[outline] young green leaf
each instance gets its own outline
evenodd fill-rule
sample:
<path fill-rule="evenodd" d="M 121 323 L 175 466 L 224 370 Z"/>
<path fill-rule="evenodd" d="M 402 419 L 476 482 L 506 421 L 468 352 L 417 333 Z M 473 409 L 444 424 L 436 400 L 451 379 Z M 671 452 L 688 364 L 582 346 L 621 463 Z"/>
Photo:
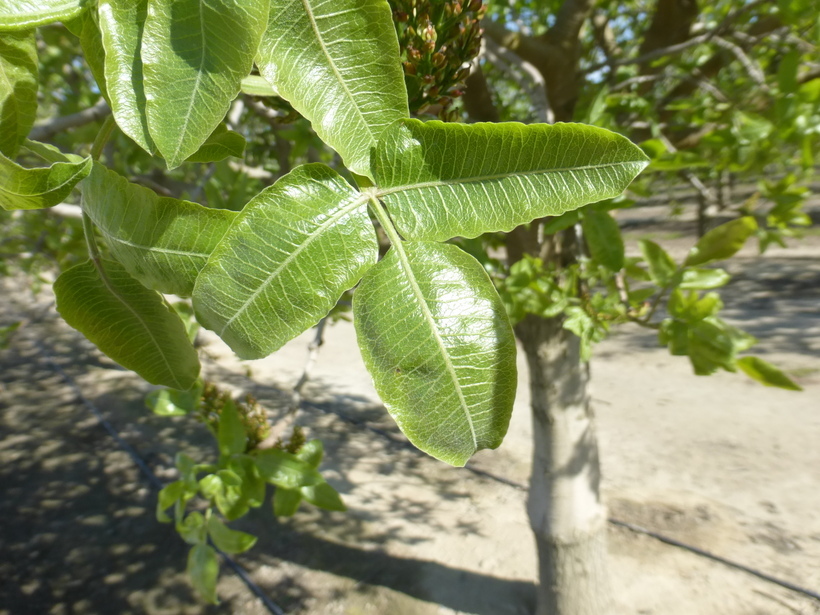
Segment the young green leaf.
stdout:
<path fill-rule="evenodd" d="M 198 405 L 202 391 L 202 381 L 200 380 L 189 390 L 185 391 L 181 391 L 173 389 L 160 389 L 152 391 L 147 395 L 145 401 L 148 408 L 155 414 L 159 416 L 183 416 L 193 411 Z"/>
<path fill-rule="evenodd" d="M 182 390 L 188 389 L 196 382 L 200 368 L 197 352 L 188 339 L 181 320 L 157 293 L 146 288 L 133 279 L 121 265 L 113 261 L 103 261 L 104 277 L 92 262 L 88 261 L 63 272 L 54 284 L 58 311 L 67 323 L 81 332 L 105 354 L 123 366 L 136 372 L 150 383 Z"/>
<path fill-rule="evenodd" d="M 802 391 L 803 389 L 782 371 L 770 363 L 758 357 L 750 356 L 737 359 L 737 365 L 742 371 L 755 380 L 767 386 L 781 388 L 789 390 Z"/>
<path fill-rule="evenodd" d="M 109 99 L 114 116 L 120 129 L 146 151 L 153 154 L 155 148 L 149 133 L 146 114 L 146 99 L 143 82 L 143 63 L 141 57 L 141 49 L 144 27 L 148 9 L 148 0 L 100 0 L 98 11 L 102 45 L 104 49 L 104 69 Z"/>
<path fill-rule="evenodd" d="M 310 503 L 316 506 L 327 510 L 345 512 L 347 509 L 337 491 L 326 482 L 324 482 L 314 486 L 304 487 L 300 489 L 301 496 Z"/>
<path fill-rule="evenodd" d="M 185 492 L 185 485 L 184 481 L 178 480 L 170 483 L 163 487 L 158 494 L 156 512 L 156 517 L 159 522 L 168 524 L 171 520 L 165 512 L 169 508 L 175 504 Z"/>
<path fill-rule="evenodd" d="M 216 586 L 219 570 L 219 566 L 215 550 L 206 544 L 196 544 L 189 552 L 187 568 L 187 572 L 193 586 L 204 601 L 213 604 L 217 604 Z"/>
<path fill-rule="evenodd" d="M 681 282 L 679 288 L 686 290 L 701 290 L 717 288 L 725 285 L 729 281 L 731 277 L 725 270 L 721 269 L 692 268 L 684 270 Z"/>
<path fill-rule="evenodd" d="M 318 484 L 324 481 L 320 474 L 307 463 L 284 451 L 277 449 L 267 449 L 257 453 L 254 457 L 260 475 L 268 482 L 284 489 L 296 489 L 303 486 L 310 486 Z"/>
<path fill-rule="evenodd" d="M 597 262 L 615 272 L 620 271 L 624 265 L 625 251 L 623 239 L 618 224 L 612 216 L 606 211 L 598 211 L 590 209 L 584 212 L 582 226 L 591 257 Z"/>
<path fill-rule="evenodd" d="M 84 209 L 103 234 L 112 253 L 132 275 L 145 285 L 161 292 L 189 296 L 193 291 L 196 277 L 237 214 L 230 211 L 206 208 L 195 203 L 159 196 L 147 188 L 130 183 L 123 177 L 99 163 L 94 163 L 93 170 L 83 186 Z"/>
<path fill-rule="evenodd" d="M 400 232 L 407 239 L 444 240 L 457 236 L 473 238 L 485 232 L 504 231 L 545 216 L 556 216 L 588 203 L 619 195 L 647 164 L 646 155 L 626 138 L 603 129 L 575 124 L 536 124 L 500 123 L 459 124 L 434 121 L 405 120 L 394 123 L 384 133 L 373 155 L 372 163 L 379 196 L 387 206 Z"/>
<path fill-rule="evenodd" d="M 55 163 L 48 167 L 32 168 L 24 168 L 0 154 L 0 207 L 6 210 L 37 209 L 51 207 L 62 202 L 71 192 L 76 184 L 90 173 L 92 167 L 91 158 L 86 158 L 79 162 Z"/>
<path fill-rule="evenodd" d="M 268 0 L 215 0 L 206 3 L 201 0 L 152 0 L 149 4 L 141 45 L 148 124 L 151 138 L 172 169 L 196 152 L 223 119 L 231 103 L 239 92 L 241 80 L 250 73 L 257 48 L 266 26 L 269 9 Z"/>
<path fill-rule="evenodd" d="M 316 468 L 320 465 L 324 452 L 323 444 L 321 440 L 316 439 L 306 442 L 296 454 L 297 458 L 308 463 L 311 467 Z"/>
<path fill-rule="evenodd" d="M 692 266 L 701 265 L 713 261 L 729 258 L 742 248 L 747 239 L 757 230 L 758 226 L 754 216 L 745 216 L 719 226 L 706 233 L 691 250 L 685 262 L 685 266 Z"/>
<path fill-rule="evenodd" d="M 207 537 L 205 525 L 205 518 L 200 512 L 196 511 L 189 514 L 180 522 L 176 524 L 176 530 L 185 541 L 189 544 L 195 545 L 203 543 Z"/>
<path fill-rule="evenodd" d="M 268 27 L 259 49 L 257 63 L 262 74 L 279 94 L 286 99 L 311 122 L 317 134 L 340 154 L 348 168 L 357 173 L 371 178 L 370 153 L 385 128 L 395 120 L 408 117 L 408 105 L 403 74 L 399 60 L 399 49 L 389 5 L 385 0 L 304 0 L 300 2 L 272 2 Z"/>
<path fill-rule="evenodd" d="M 247 441 L 245 430 L 239 416 L 235 403 L 229 399 L 226 402 L 219 416 L 219 420 L 217 437 L 220 455 L 228 457 L 234 454 L 239 454 L 244 452 L 246 447 Z"/>
<path fill-rule="evenodd" d="M 280 517 L 286 517 L 293 516 L 297 510 L 302 499 L 301 491 L 297 489 L 289 489 L 278 487 L 275 491 L 273 499 L 273 511 L 275 516 Z"/>
<path fill-rule="evenodd" d="M 258 538 L 248 533 L 230 529 L 215 516 L 212 514 L 207 523 L 208 533 L 214 544 L 220 550 L 229 554 L 235 554 L 242 553 L 253 547 Z"/>
<path fill-rule="evenodd" d="M 221 161 L 230 156 L 241 158 L 243 156 L 246 144 L 245 138 L 238 133 L 227 129 L 224 124 L 220 124 L 197 151 L 186 159 L 186 162 L 191 162 L 204 163 Z"/>
<path fill-rule="evenodd" d="M 215 250 L 196 282 L 193 299 L 197 317 L 202 325 L 213 330 L 242 358 L 254 359 L 266 356 L 317 322 L 330 311 L 344 291 L 352 287 L 376 261 L 378 248 L 375 232 L 366 209 L 366 198 L 356 191 L 339 175 L 324 165 L 312 164 L 299 167 L 259 194 L 246 206 Z"/>
<path fill-rule="evenodd" d="M 12 158 L 16 155 L 20 145 L 28 134 L 34 122 L 37 110 L 38 66 L 36 43 L 33 32 L 5 32 L 0 35 L 0 153 Z"/>
<path fill-rule="evenodd" d="M 0 30 L 29 29 L 59 21 L 65 21 L 76 17 L 92 3 L 88 0 L 0 0 Z"/>
<path fill-rule="evenodd" d="M 482 266 L 472 257 L 453 245 L 410 242 L 393 246 L 386 256 L 365 275 L 354 296 L 354 318 L 359 346 L 378 393 L 400 428 L 414 445 L 430 455 L 453 465 L 462 466 L 477 449 L 498 447 L 507 430 L 516 388 L 515 341 L 503 305 Z"/>
<path fill-rule="evenodd" d="M 655 242 L 648 240 L 640 240 L 639 243 L 641 251 L 647 263 L 650 276 L 652 280 L 661 286 L 667 285 L 671 280 L 672 276 L 676 273 L 678 268 L 675 262 L 663 248 Z"/>
<path fill-rule="evenodd" d="M 107 85 L 105 71 L 105 50 L 99 25 L 92 12 L 88 11 L 83 13 L 72 23 L 73 29 L 80 29 L 79 36 L 84 58 L 99 88 L 101 95 L 110 103 L 110 99 L 107 90 Z"/>

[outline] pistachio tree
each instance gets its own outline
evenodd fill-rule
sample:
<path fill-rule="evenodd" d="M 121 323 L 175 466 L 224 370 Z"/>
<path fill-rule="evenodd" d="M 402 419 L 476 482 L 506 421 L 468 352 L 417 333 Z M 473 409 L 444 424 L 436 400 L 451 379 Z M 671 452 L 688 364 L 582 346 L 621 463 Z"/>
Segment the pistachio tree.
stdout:
<path fill-rule="evenodd" d="M 737 220 L 706 233 L 683 262 L 677 262 L 652 241 L 642 243 L 642 258 L 626 258 L 613 211 L 630 203 L 621 193 L 650 161 L 653 173 L 633 186 L 645 194 L 662 174 L 681 173 L 696 186 L 720 185 L 726 174 L 764 168 L 772 143 L 786 143 L 810 167 L 816 82 L 804 66 L 807 33 L 799 3 L 761 4 L 783 27 L 781 47 L 765 50 L 763 79 L 792 103 L 737 111 L 731 104 L 692 118 L 708 93 L 742 91 L 755 38 L 715 43 L 713 29 L 726 38 L 729 26 L 752 38 L 762 9 L 736 12 L 723 3 L 688 18 L 686 32 L 665 40 L 663 18 L 676 2 L 660 0 L 656 7 L 607 5 L 586 1 L 505 3 L 397 1 L 319 2 L 152 0 L 0 0 L 0 135 L 0 206 L 7 211 L 51 208 L 80 190 L 88 259 L 64 271 L 54 285 L 60 314 L 114 360 L 164 388 L 148 400 L 155 413 L 195 415 L 213 431 L 219 454 L 215 464 L 178 456 L 179 479 L 159 493 L 158 513 L 192 545 L 187 569 L 200 594 L 213 601 L 217 567 L 213 546 L 232 553 L 251 548 L 254 539 L 225 525 L 263 502 L 267 486 L 275 486 L 274 514 L 292 514 L 302 500 L 339 511 L 344 505 L 318 472 L 322 445 L 295 432 L 287 442 L 274 442 L 254 400 L 236 401 L 203 382 L 191 334 L 197 323 L 217 333 L 242 359 L 266 356 L 325 317 L 351 288 L 358 345 L 384 405 L 413 445 L 448 464 L 463 465 L 477 449 L 498 447 L 508 426 L 515 390 L 515 334 L 520 338 L 530 365 L 536 452 L 529 506 L 541 558 L 540 613 L 607 613 L 604 514 L 597 488 L 597 453 L 586 386 L 591 348 L 615 322 L 653 327 L 673 354 L 688 355 L 697 374 L 740 369 L 768 385 L 796 387 L 778 368 L 746 353 L 755 340 L 720 319 L 717 289 L 729 275 L 707 265 L 733 255 L 750 236 L 777 243 L 804 222 L 798 175 L 764 185 L 761 195 L 775 204 L 767 213 L 746 202 Z M 53 113 L 85 113 L 96 129 L 85 141 L 52 133 L 49 146 L 32 129 L 37 104 Z M 94 83 L 66 102 L 42 84 L 79 65 L 47 52 L 54 41 L 77 49 Z M 688 107 L 662 97 L 706 61 L 717 43 L 726 84 L 690 89 Z M 800 129 L 775 132 L 770 112 L 803 119 Z M 278 170 L 259 182 L 245 170 L 270 163 Z M 190 298 L 193 314 L 167 300 L 168 295 Z M 660 26 L 639 26 L 651 7 Z M 561 472 L 571 458 L 582 461 L 573 473 Z M 699 145 L 695 155 L 684 146 L 687 135 Z M 245 168 L 226 163 L 229 156 L 245 158 Z M 465 110 L 475 124 L 440 123 L 461 119 Z M 195 497 L 206 502 L 204 512 L 190 509 Z M 238 101 L 253 112 L 235 118 Z M 702 139 L 691 137 L 689 125 L 701 128 Z M 554 124 L 575 119 L 601 125 Z M 682 37 L 683 50 L 664 51 Z"/>
<path fill-rule="evenodd" d="M 242 358 L 264 357 L 321 320 L 349 288 L 357 286 L 353 308 L 359 346 L 381 398 L 403 432 L 417 447 L 452 465 L 463 465 L 477 449 L 498 447 L 507 429 L 516 388 L 515 339 L 503 304 L 483 265 L 448 239 L 497 232 L 620 194 L 648 160 L 629 140 L 603 129 L 579 125 L 451 124 L 411 119 L 397 36 L 389 5 L 382 1 L 269 5 L 268 1 L 205 3 L 168 0 L 73 2 L 0 3 L 6 77 L 1 202 L 4 210 L 41 209 L 60 203 L 78 186 L 89 259 L 63 272 L 54 284 L 59 313 L 113 360 L 181 396 L 199 386 L 200 363 L 184 322 L 162 294 L 191 297 L 197 321 L 218 334 Z M 254 67 L 272 90 L 308 120 L 319 137 L 337 152 L 351 173 L 348 179 L 321 162 L 298 166 L 252 198 L 239 213 L 159 195 L 109 169 L 100 159 L 113 131 L 120 130 L 167 169 L 215 159 L 236 141 L 222 122 Z M 266 482 L 326 505 L 315 490 L 324 483 L 312 468 L 319 458 L 303 446 L 292 452 L 258 448 L 247 410 L 240 415 L 232 401 L 223 399 L 217 411 L 218 465 L 205 467 L 179 457 L 180 480 L 162 490 L 158 513 L 175 504 L 177 531 L 192 544 L 188 570 L 204 597 L 214 600 L 215 554 L 208 540 L 233 553 L 249 548 L 253 539 L 227 528 L 214 511 L 228 521 L 261 502 Z M 102 125 L 88 156 L 67 152 L 28 139 L 37 87 L 36 28 L 58 20 L 79 36 L 85 58 L 113 114 Z M 186 511 L 186 502 L 197 492 L 216 506 L 205 514 Z M 12 160 L 22 148 L 50 165 L 22 166 Z M 374 220 L 391 246 L 381 259 Z"/>

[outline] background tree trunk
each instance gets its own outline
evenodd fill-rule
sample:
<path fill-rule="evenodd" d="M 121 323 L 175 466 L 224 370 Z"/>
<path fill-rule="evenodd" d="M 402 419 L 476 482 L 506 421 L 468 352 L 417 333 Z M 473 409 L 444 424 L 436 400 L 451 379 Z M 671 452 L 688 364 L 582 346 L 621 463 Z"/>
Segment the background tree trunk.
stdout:
<path fill-rule="evenodd" d="M 606 553 L 606 511 L 600 497 L 600 470 L 597 441 L 588 391 L 589 366 L 580 359 L 580 339 L 561 327 L 561 318 L 546 319 L 530 315 L 517 325 L 516 332 L 525 350 L 529 368 L 534 442 L 534 455 L 528 502 L 528 514 L 536 539 L 539 561 L 538 615 L 606 615 L 610 612 L 611 596 Z"/>

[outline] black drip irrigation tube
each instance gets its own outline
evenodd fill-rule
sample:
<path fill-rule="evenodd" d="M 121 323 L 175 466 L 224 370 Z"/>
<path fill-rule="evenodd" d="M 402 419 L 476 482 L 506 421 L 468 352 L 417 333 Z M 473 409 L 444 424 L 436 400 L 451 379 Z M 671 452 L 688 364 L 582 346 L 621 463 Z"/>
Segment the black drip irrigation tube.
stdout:
<path fill-rule="evenodd" d="M 105 418 L 95 404 L 86 397 L 76 382 L 54 359 L 42 343 L 38 340 L 34 340 L 41 355 L 72 390 L 79 400 L 96 418 L 99 423 L 112 438 L 130 457 L 154 489 L 159 490 L 165 485 L 139 455 L 135 449 L 121 437 L 115 428 Z M 274 615 L 286 615 L 284 610 L 267 596 L 265 592 L 250 578 L 248 574 L 235 560 L 212 544 L 210 545 L 219 553 L 227 565 L 244 583 L 252 593 L 258 597 L 268 611 Z"/>
<path fill-rule="evenodd" d="M 666 544 L 677 547 L 719 563 L 754 576 L 760 579 L 816 600 L 820 602 L 820 593 L 802 587 L 780 579 L 750 567 L 637 525 L 609 517 L 608 522 L 612 525 L 624 528 L 636 533 L 646 535 Z M 40 353 L 71 388 L 83 404 L 97 419 L 100 424 L 125 452 L 126 451 L 154 488 L 161 489 L 163 484 L 132 446 L 122 439 L 116 430 L 103 416 L 97 407 L 85 397 L 74 379 L 62 369 L 39 340 L 35 340 Z M 326 414 L 332 414 L 346 422 L 366 429 L 386 439 L 392 443 L 422 455 L 418 450 L 407 441 L 396 437 L 390 433 L 353 418 L 339 411 L 325 408 L 308 402 L 302 402 L 302 405 Z M 269 612 L 275 615 L 286 615 L 280 606 L 271 600 L 239 564 L 228 555 L 214 547 L 226 563 L 262 602 Z M 525 485 L 477 468 L 467 464 L 464 468 L 474 474 L 522 491 L 528 490 Z"/>
<path fill-rule="evenodd" d="M 816 600 L 820 602 L 820 593 L 777 578 L 766 573 L 683 542 L 637 525 L 610 517 L 608 521 L 611 525 L 624 528 L 636 533 L 646 535 L 666 544 L 677 547 L 698 555 L 752 575 L 758 578 Z M 307 407 L 326 414 L 332 414 L 349 423 L 369 430 L 383 437 L 392 443 L 422 455 L 419 451 L 406 440 L 398 438 L 386 431 L 370 426 L 366 422 L 355 419 L 339 411 L 325 408 L 311 403 L 303 403 Z M 475 474 L 521 491 L 527 491 L 527 486 L 523 484 L 474 467 L 469 463 L 463 468 Z"/>

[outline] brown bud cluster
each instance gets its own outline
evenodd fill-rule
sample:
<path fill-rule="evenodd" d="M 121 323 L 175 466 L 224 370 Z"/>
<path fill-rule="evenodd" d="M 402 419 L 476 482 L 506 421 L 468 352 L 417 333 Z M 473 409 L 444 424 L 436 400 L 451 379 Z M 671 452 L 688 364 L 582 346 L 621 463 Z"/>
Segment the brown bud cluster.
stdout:
<path fill-rule="evenodd" d="M 418 114 L 432 114 L 446 121 L 456 119 L 457 113 L 452 107 L 453 101 L 463 94 L 465 80 L 469 73 L 468 65 L 479 52 L 481 37 L 480 21 L 486 11 L 481 0 L 390 0 L 400 45 L 411 113 Z"/>
<path fill-rule="evenodd" d="M 234 403 L 239 417 L 244 429 L 248 442 L 246 450 L 252 450 L 268 436 L 269 427 L 264 410 L 258 403 L 256 399 L 249 394 L 241 401 L 233 401 L 229 393 L 221 390 L 214 384 L 207 381 L 204 386 L 202 395 L 197 413 L 200 420 L 207 425 L 214 434 L 218 433 L 219 421 L 223 410 L 228 403 Z"/>

